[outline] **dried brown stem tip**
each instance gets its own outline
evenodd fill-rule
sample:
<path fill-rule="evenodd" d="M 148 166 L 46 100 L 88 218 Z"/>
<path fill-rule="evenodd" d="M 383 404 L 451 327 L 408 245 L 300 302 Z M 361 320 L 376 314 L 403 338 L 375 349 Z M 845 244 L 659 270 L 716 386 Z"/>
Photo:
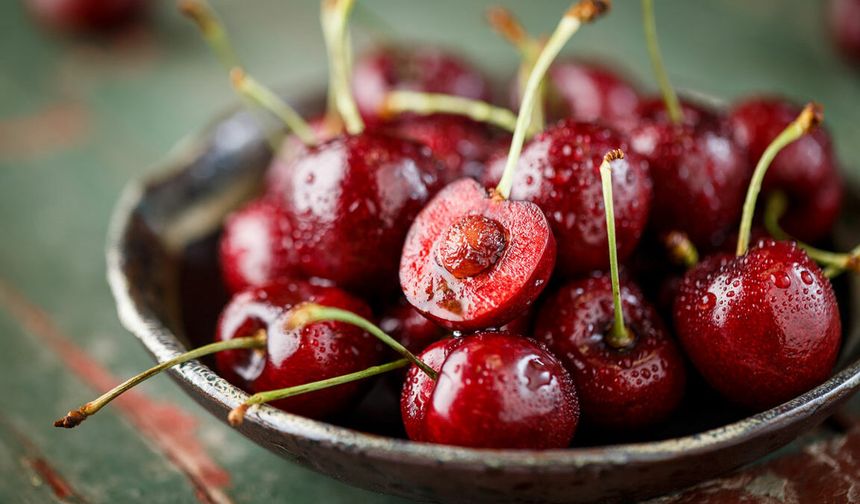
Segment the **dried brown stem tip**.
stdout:
<path fill-rule="evenodd" d="M 231 426 L 236 427 L 240 426 L 243 423 L 245 415 L 250 406 L 250 405 L 244 403 L 230 411 L 228 415 L 228 422 Z"/>
<path fill-rule="evenodd" d="M 69 428 L 73 428 L 81 424 L 88 416 L 88 415 L 83 412 L 81 408 L 77 410 L 73 410 L 68 412 L 66 416 L 54 422 L 55 427 Z"/>
<path fill-rule="evenodd" d="M 815 102 L 809 102 L 802 111 L 797 120 L 798 125 L 803 129 L 804 133 L 807 133 L 822 123 L 823 119 L 823 107 L 819 104 Z"/>
<path fill-rule="evenodd" d="M 604 162 L 610 162 L 619 159 L 624 159 L 624 154 L 622 150 L 618 149 L 614 149 L 606 153 L 604 157 Z"/>
<path fill-rule="evenodd" d="M 178 8 L 181 13 L 195 22 L 202 28 L 206 28 L 208 25 L 211 18 L 205 6 L 196 0 L 180 0 L 178 3 Z"/>
<path fill-rule="evenodd" d="M 246 74 L 242 68 L 238 67 L 235 67 L 230 70 L 230 79 L 234 87 L 240 88 L 245 80 Z"/>
<path fill-rule="evenodd" d="M 582 0 L 570 8 L 566 14 L 566 16 L 575 18 L 584 23 L 590 22 L 608 12 L 611 6 L 611 0 Z"/>
<path fill-rule="evenodd" d="M 516 18 L 511 11 L 501 6 L 492 6 L 486 10 L 486 18 L 489 25 L 499 34 L 514 45 L 519 45 L 525 42 L 528 36 L 520 23 Z"/>

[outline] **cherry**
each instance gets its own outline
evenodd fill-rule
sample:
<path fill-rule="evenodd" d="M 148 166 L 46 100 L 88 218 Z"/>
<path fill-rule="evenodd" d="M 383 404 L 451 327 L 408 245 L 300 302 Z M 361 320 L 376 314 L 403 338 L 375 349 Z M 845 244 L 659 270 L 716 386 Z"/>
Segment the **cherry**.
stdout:
<path fill-rule="evenodd" d="M 253 286 L 261 286 L 281 277 L 294 276 L 297 271 L 292 242 L 292 230 L 290 222 L 280 207 L 273 200 L 261 199 L 250 203 L 226 218 L 219 246 L 219 260 L 223 279 L 229 291 L 235 293 Z"/>
<path fill-rule="evenodd" d="M 353 83 L 352 90 L 362 117 L 370 124 L 380 121 L 379 115 L 387 93 L 396 89 L 440 93 L 487 101 L 490 96 L 490 87 L 484 76 L 469 64 L 457 56 L 441 49 L 424 45 L 410 48 L 400 47 L 380 47 L 363 55 L 355 64 L 353 72 Z"/>
<path fill-rule="evenodd" d="M 856 65 L 860 63 L 860 1 L 856 0 L 831 0 L 829 3 L 829 18 L 830 30 L 833 36 L 837 46 L 846 59 Z"/>
<path fill-rule="evenodd" d="M 763 189 L 767 195 L 779 190 L 789 197 L 788 212 L 782 220 L 782 226 L 792 236 L 805 241 L 816 241 L 828 236 L 838 216 L 842 198 L 842 182 L 837 169 L 831 139 L 825 130 L 817 129 L 788 146 L 775 158 L 765 177 Z M 746 149 L 751 162 L 760 158 L 770 142 L 798 115 L 800 108 L 782 99 L 771 97 L 757 97 L 744 100 L 733 107 L 730 115 L 735 141 Z"/>
<path fill-rule="evenodd" d="M 42 23 L 54 29 L 67 32 L 103 32 L 115 29 L 125 24 L 141 15 L 149 3 L 145 0 L 28 0 L 26 4 L 30 11 Z"/>
<path fill-rule="evenodd" d="M 613 69 L 600 63 L 571 59 L 555 63 L 548 73 L 549 91 L 551 97 L 550 104 L 555 105 L 548 114 L 552 118 L 570 117 L 583 122 L 601 122 L 623 130 L 637 117 L 636 113 L 640 98 L 637 88 Z"/>
<path fill-rule="evenodd" d="M 832 370 L 841 343 L 841 326 L 838 307 L 832 287 L 819 268 L 795 243 L 763 240 L 747 251 L 756 199 L 769 164 L 784 146 L 796 140 L 820 122 L 820 110 L 810 104 L 774 141 L 765 151 L 756 168 L 744 205 L 736 256 L 717 255 L 704 260 L 686 274 L 681 284 L 674 308 L 675 326 L 684 349 L 704 378 L 727 399 L 754 410 L 761 410 L 777 405 L 821 383 Z"/>
<path fill-rule="evenodd" d="M 474 335 L 440 341 L 432 345 L 420 355 L 420 359 L 439 373 L 435 382 L 416 367 L 410 368 L 401 396 L 401 411 L 405 427 L 410 440 L 478 448 L 550 449 L 567 447 L 578 425 L 579 407 L 575 388 L 567 372 L 554 356 L 532 340 L 511 333 L 478 333 Z"/>
<path fill-rule="evenodd" d="M 403 299 L 399 302 L 386 308 L 380 320 L 379 325 L 382 330 L 389 334 L 409 350 L 413 352 L 421 352 L 430 345 L 446 336 L 447 332 L 441 327 L 422 315 Z"/>

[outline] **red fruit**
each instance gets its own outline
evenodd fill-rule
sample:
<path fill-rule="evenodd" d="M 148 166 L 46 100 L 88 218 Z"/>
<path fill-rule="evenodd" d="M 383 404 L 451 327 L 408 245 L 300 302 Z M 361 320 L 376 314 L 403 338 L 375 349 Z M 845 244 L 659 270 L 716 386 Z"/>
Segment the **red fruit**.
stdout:
<path fill-rule="evenodd" d="M 301 302 L 312 302 L 351 311 L 365 317 L 370 317 L 370 310 L 365 303 L 337 288 L 318 286 L 303 281 L 281 280 L 272 284 L 242 292 L 235 296 L 225 308 L 218 322 L 216 339 L 220 341 L 252 335 L 262 328 L 267 332 L 268 342 L 265 352 L 250 350 L 230 350 L 216 354 L 216 363 L 220 373 L 227 380 L 253 393 L 299 385 L 362 370 L 378 363 L 383 349 L 376 339 L 352 325 L 340 322 L 320 322 L 309 324 L 297 330 L 285 330 L 288 311 Z M 322 418 L 344 410 L 355 402 L 366 388 L 360 381 L 273 402 L 275 406 L 290 412 L 314 418 Z"/>
<path fill-rule="evenodd" d="M 131 20 L 141 14 L 149 2 L 143 0 L 27 0 L 27 5 L 31 12 L 43 23 L 50 27 L 61 31 L 78 32 L 95 32 L 111 30 Z"/>
<path fill-rule="evenodd" d="M 682 231 L 700 248 L 707 249 L 719 246 L 738 221 L 746 188 L 751 176 L 751 168 L 743 153 L 730 136 L 726 121 L 705 109 L 689 104 L 683 104 L 684 120 L 678 126 L 670 122 L 662 101 L 654 100 L 643 102 L 639 110 L 642 120 L 631 132 L 630 143 L 633 149 L 648 160 L 654 185 L 654 198 L 652 208 L 652 222 L 658 233 Z"/>
<path fill-rule="evenodd" d="M 455 55 L 436 48 L 422 46 L 413 48 L 393 47 L 383 47 L 362 56 L 355 64 L 352 81 L 352 92 L 362 117 L 369 124 L 380 121 L 379 115 L 386 95 L 393 90 L 405 90 L 446 94 L 481 100 L 488 100 L 490 96 L 489 86 L 484 76 L 470 65 Z"/>
<path fill-rule="evenodd" d="M 599 168 L 607 151 L 621 149 L 628 153 L 626 157 L 612 162 L 615 183 L 613 200 L 615 207 L 617 242 L 619 261 L 623 262 L 633 252 L 644 230 L 648 218 L 652 192 L 647 164 L 642 157 L 629 151 L 626 139 L 614 130 L 594 124 L 566 120 L 548 128 L 533 139 L 525 146 L 519 160 L 510 199 L 534 202 L 546 214 L 558 244 L 558 272 L 568 277 L 608 268 L 607 239 L 601 182 Z M 490 164 L 484 183 L 489 186 L 499 182 L 505 163 L 504 158 L 498 158 Z"/>
<path fill-rule="evenodd" d="M 474 335 L 437 342 L 420 355 L 421 359 L 440 374 L 435 382 L 416 367 L 410 368 L 401 396 L 401 410 L 406 430 L 411 440 L 478 448 L 492 448 L 547 449 L 568 447 L 578 424 L 579 407 L 575 388 L 567 372 L 554 356 L 530 339 L 507 333 L 479 333 Z"/>
<path fill-rule="evenodd" d="M 772 162 L 764 179 L 763 192 L 783 191 L 789 198 L 788 212 L 780 222 L 789 234 L 803 241 L 815 241 L 828 236 L 838 216 L 842 198 L 842 182 L 836 167 L 836 160 L 830 137 L 823 128 L 818 128 L 784 148 Z M 755 165 L 767 147 L 799 114 L 801 108 L 779 98 L 761 97 L 746 100 L 736 105 L 732 110 L 730 117 L 735 140 L 741 146 L 747 149 L 749 162 Z"/>
<path fill-rule="evenodd" d="M 844 57 L 855 64 L 860 64 L 860 0 L 831 0 L 829 3 L 829 16 L 830 30 L 834 37 L 836 43 Z"/>
<path fill-rule="evenodd" d="M 763 240 L 741 257 L 721 255 L 709 257 L 687 273 L 681 285 L 674 307 L 675 328 L 686 353 L 706 380 L 727 399 L 753 410 L 763 410 L 782 403 L 823 382 L 831 374 L 841 342 L 841 327 L 838 307 L 832 287 L 817 265 L 794 243 Z"/>
<path fill-rule="evenodd" d="M 329 279 L 342 287 L 362 292 L 376 292 L 392 290 L 396 287 L 397 269 L 404 238 L 414 218 L 439 187 L 442 167 L 426 148 L 414 142 L 370 131 L 356 135 L 342 136 L 313 147 L 309 147 L 288 166 L 282 192 L 277 195 L 292 228 L 292 237 L 299 269 L 304 275 Z"/>
<path fill-rule="evenodd" d="M 404 245 L 400 268 L 400 283 L 407 300 L 425 316 L 445 327 L 456 330 L 469 331 L 501 326 L 522 314 L 543 290 L 550 276 L 555 260 L 556 245 L 547 220 L 538 207 L 529 202 L 504 200 L 491 195 L 475 180 L 463 179 L 449 185 L 427 204 L 415 220 Z"/>
<path fill-rule="evenodd" d="M 607 342 L 606 337 L 614 322 L 611 281 L 607 275 L 570 282 L 549 298 L 539 312 L 534 338 L 544 343 L 562 361 L 574 380 L 580 401 L 584 420 L 599 428 L 609 430 L 638 429 L 665 420 L 677 407 L 683 396 L 686 374 L 681 354 L 656 313 L 635 285 L 621 282 L 621 296 L 625 325 L 635 338 L 631 347 L 616 349 Z"/>
<path fill-rule="evenodd" d="M 226 219 L 219 246 L 219 261 L 223 280 L 230 292 L 235 293 L 251 287 L 264 285 L 282 277 L 292 276 L 296 274 L 296 260 L 292 245 L 292 229 L 288 220 L 279 206 L 272 201 L 263 199 L 252 202 L 232 214 Z"/>
<path fill-rule="evenodd" d="M 290 176 L 290 165 L 304 153 L 306 145 L 296 136 L 291 134 L 285 137 L 274 156 L 267 170 L 265 183 L 267 196 L 273 196 L 276 200 L 282 192 Z M 322 142 L 332 139 L 336 134 L 324 116 L 319 116 L 307 122 L 316 135 L 318 141 Z"/>
<path fill-rule="evenodd" d="M 393 337 L 410 351 L 417 354 L 425 349 L 430 345 L 446 336 L 448 332 L 424 316 L 413 307 L 404 301 L 387 308 L 380 321 L 379 326 L 382 330 Z"/>
<path fill-rule="evenodd" d="M 567 60 L 552 64 L 547 79 L 551 95 L 549 117 L 558 119 L 570 118 L 583 122 L 602 122 L 610 126 L 622 128 L 636 119 L 636 113 L 640 98 L 637 89 L 629 82 L 607 67 L 597 63 L 574 60 Z"/>

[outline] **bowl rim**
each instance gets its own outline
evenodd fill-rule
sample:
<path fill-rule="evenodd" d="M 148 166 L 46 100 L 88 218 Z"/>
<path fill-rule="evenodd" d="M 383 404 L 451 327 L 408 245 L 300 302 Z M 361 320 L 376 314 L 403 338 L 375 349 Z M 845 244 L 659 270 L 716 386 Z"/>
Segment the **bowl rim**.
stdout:
<path fill-rule="evenodd" d="M 248 411 L 245 422 L 274 430 L 285 435 L 304 438 L 342 450 L 397 462 L 438 462 L 466 467 L 497 467 L 562 471 L 574 467 L 580 468 L 592 465 L 609 466 L 657 462 L 721 450 L 779 430 L 786 423 L 799 422 L 817 410 L 854 392 L 860 385 L 860 356 L 818 386 L 778 406 L 731 423 L 698 433 L 663 440 L 588 447 L 574 447 L 546 450 L 482 449 L 425 443 L 362 432 L 289 413 L 268 405 L 260 405 Z M 171 150 L 155 170 L 131 180 L 124 188 L 112 212 L 106 242 L 107 277 L 121 324 L 136 337 L 159 364 L 187 350 L 176 335 L 154 316 L 144 313 L 132 297 L 129 280 L 123 272 L 124 255 L 123 244 L 134 211 L 145 198 L 147 187 L 165 181 L 189 168 L 205 147 L 215 127 L 233 114 L 227 113 L 219 116 L 205 128 L 184 138 Z M 247 393 L 223 379 L 207 366 L 195 360 L 169 369 L 172 376 L 226 411 L 235 407 L 249 397 Z M 847 349 L 849 339 L 844 334 L 842 352 Z M 855 292 L 859 283 L 855 280 L 851 285 Z M 226 422 L 226 413 L 221 419 Z"/>

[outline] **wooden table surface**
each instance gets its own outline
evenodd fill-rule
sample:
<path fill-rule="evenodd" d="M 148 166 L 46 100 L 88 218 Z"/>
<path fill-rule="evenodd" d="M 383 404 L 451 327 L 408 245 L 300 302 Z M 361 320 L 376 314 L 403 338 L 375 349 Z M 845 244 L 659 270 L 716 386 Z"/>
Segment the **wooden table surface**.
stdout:
<path fill-rule="evenodd" d="M 111 208 L 127 180 L 151 172 L 174 144 L 235 101 L 225 76 L 188 22 L 175 13 L 171 1 L 157 2 L 149 23 L 108 39 L 69 39 L 36 28 L 16 0 L 0 2 L 0 325 L 0 380 L 6 393 L 0 395 L 0 502 L 262 502 L 394 502 L 398 500 L 353 489 L 290 464 L 254 445 L 202 410 L 165 377 L 148 382 L 134 399 L 111 407 L 73 432 L 52 428 L 53 419 L 152 362 L 135 339 L 120 327 L 105 280 L 103 246 Z M 777 91 L 800 100 L 814 98 L 822 102 L 847 174 L 857 182 L 860 153 L 860 73 L 845 67 L 831 51 L 819 2 L 720 0 L 693 2 L 657 1 L 664 56 L 675 84 L 729 99 L 758 90 Z M 860 498 L 860 430 L 853 429 L 851 409 L 756 466 L 659 502 L 806 502 L 823 489 L 833 502 Z M 247 68 L 257 77 L 297 95 L 322 86 L 325 68 L 315 0 L 213 1 L 225 19 Z M 441 42 L 459 47 L 502 78 L 513 72 L 516 56 L 481 23 L 483 8 L 490 2 L 361 0 L 374 15 L 360 14 L 355 30 L 360 44 L 377 35 Z M 634 77 L 649 85 L 648 63 L 640 32 L 638 2 L 616 1 L 616 12 L 597 26 L 587 28 L 570 43 L 570 50 L 624 65 Z M 566 1 L 543 1 L 536 7 L 509 1 L 534 31 L 551 29 Z"/>

